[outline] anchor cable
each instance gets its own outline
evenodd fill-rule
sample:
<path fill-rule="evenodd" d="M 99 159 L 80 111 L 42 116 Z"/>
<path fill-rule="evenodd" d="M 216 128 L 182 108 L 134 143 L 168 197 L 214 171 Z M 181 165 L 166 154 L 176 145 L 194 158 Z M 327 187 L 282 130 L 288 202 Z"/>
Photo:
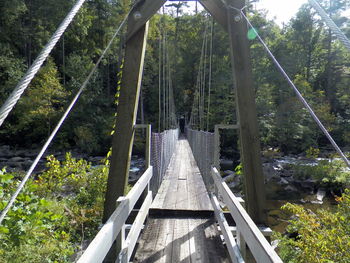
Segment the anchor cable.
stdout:
<path fill-rule="evenodd" d="M 287 81 L 289 85 L 294 91 L 297 96 L 301 102 L 309 112 L 314 120 L 317 124 L 321 130 L 328 139 L 334 148 L 338 153 L 341 157 L 347 166 L 350 168 L 350 163 L 349 161 L 343 152 L 334 140 L 330 134 L 322 123 L 317 116 L 311 107 L 302 95 L 298 89 L 285 71 L 264 41 L 253 26 L 248 18 L 244 13 L 243 11 L 246 7 L 246 6 L 241 9 L 236 8 L 232 6 L 228 6 L 235 10 L 239 12 L 242 17 L 246 20 L 248 24 L 254 32 L 261 43 L 277 68 Z M 237 19 L 237 17 L 234 18 Z"/>
<path fill-rule="evenodd" d="M 47 58 L 52 50 L 75 16 L 80 9 L 83 4 L 86 0 L 78 0 L 66 17 L 59 26 L 46 45 L 42 50 L 38 56 L 22 78 L 8 98 L 4 103 L 0 109 L 0 126 L 1 126 L 20 98 L 23 93 L 29 85 L 34 77 L 37 73 L 41 67 L 43 63 Z"/>
<path fill-rule="evenodd" d="M 133 6 L 123 20 L 115 32 L 104 51 L 102 53 L 100 57 L 89 74 L 85 80 L 77 93 L 71 102 L 55 128 L 44 145 L 31 166 L 24 177 L 14 193 L 11 197 L 5 208 L 1 211 L 0 218 L 0 226 L 6 215 L 13 205 L 17 197 L 23 188 L 45 152 L 52 141 L 73 107 L 79 98 L 81 94 L 86 87 L 99 65 L 105 55 L 111 46 L 114 40 L 119 33 L 121 29 L 124 25 L 130 13 L 134 6 Z"/>

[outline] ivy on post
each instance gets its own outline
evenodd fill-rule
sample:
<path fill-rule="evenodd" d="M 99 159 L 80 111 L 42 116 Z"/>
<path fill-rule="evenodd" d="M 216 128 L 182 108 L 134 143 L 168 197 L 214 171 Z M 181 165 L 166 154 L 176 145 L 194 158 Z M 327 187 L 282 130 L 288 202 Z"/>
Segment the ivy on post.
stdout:
<path fill-rule="evenodd" d="M 240 133 L 241 153 L 245 184 L 245 188 L 246 208 L 248 213 L 256 224 L 266 225 L 265 198 L 265 193 L 264 178 L 262 168 L 261 154 L 258 125 L 254 92 L 253 85 L 251 60 L 249 46 L 247 36 L 247 25 L 241 14 L 241 9 L 245 7 L 245 0 L 227 0 L 227 22 L 231 53 L 231 62 L 233 74 L 235 80 L 236 102 L 239 123 L 240 125 Z"/>

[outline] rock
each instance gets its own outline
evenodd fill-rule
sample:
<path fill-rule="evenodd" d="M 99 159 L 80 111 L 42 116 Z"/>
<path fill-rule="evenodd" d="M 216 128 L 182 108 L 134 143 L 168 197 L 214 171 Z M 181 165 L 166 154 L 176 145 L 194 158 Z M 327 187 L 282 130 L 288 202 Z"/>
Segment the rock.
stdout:
<path fill-rule="evenodd" d="M 26 154 L 27 150 L 16 150 L 14 154 L 14 155 L 24 157 L 26 157 Z"/>
<path fill-rule="evenodd" d="M 319 201 L 323 202 L 323 198 L 325 197 L 326 193 L 327 192 L 323 189 L 318 189 L 316 196 L 316 199 Z"/>
<path fill-rule="evenodd" d="M 220 163 L 221 170 L 229 170 L 234 168 L 233 166 L 233 162 L 232 160 L 222 159 L 221 158 Z"/>
<path fill-rule="evenodd" d="M 277 240 L 273 240 L 271 243 L 272 248 L 275 250 L 278 246 L 280 242 L 280 241 L 276 239 Z"/>
<path fill-rule="evenodd" d="M 101 161 L 105 158 L 102 156 L 97 156 L 95 157 L 91 157 L 89 158 L 89 162 L 94 163 L 101 163 Z"/>
<path fill-rule="evenodd" d="M 8 157 L 12 155 L 10 152 L 10 147 L 7 145 L 2 145 L 4 146 L 0 146 L 0 157 Z"/>
<path fill-rule="evenodd" d="M 223 178 L 226 183 L 229 183 L 233 181 L 238 182 L 240 181 L 240 176 L 234 173 L 232 174 L 231 174 L 227 176 L 224 178 Z"/>
<path fill-rule="evenodd" d="M 281 178 L 281 180 L 277 183 L 280 185 L 289 185 L 289 180 L 288 182 L 285 178 Z"/>
<path fill-rule="evenodd" d="M 235 174 L 235 172 L 230 170 L 226 170 L 222 172 L 222 176 L 223 178 L 227 176 L 229 176 Z"/>
<path fill-rule="evenodd" d="M 298 192 L 298 189 L 295 187 L 291 185 L 289 185 L 283 189 L 286 191 L 291 192 Z"/>
<path fill-rule="evenodd" d="M 21 157 L 15 156 L 17 157 L 12 157 L 11 160 L 10 158 L 8 162 L 23 162 L 25 159 Z"/>
<path fill-rule="evenodd" d="M 323 201 L 317 200 L 313 200 L 309 203 L 316 204 L 323 204 Z"/>
<path fill-rule="evenodd" d="M 313 179 L 309 178 L 308 179 L 300 181 L 301 180 L 297 181 L 294 181 L 300 185 L 300 187 L 311 192 L 313 192 L 316 187 L 317 181 Z"/>
<path fill-rule="evenodd" d="M 273 181 L 277 182 L 280 178 L 281 177 L 280 174 L 281 174 L 279 170 L 277 169 L 275 169 L 274 165 L 270 163 L 267 163 L 263 164 L 263 172 L 265 176 L 266 181 L 269 182 L 269 181 Z"/>
<path fill-rule="evenodd" d="M 30 168 L 30 167 L 33 163 L 33 161 L 29 159 L 26 159 L 22 164 L 23 168 L 26 170 Z"/>
<path fill-rule="evenodd" d="M 22 170 L 22 163 L 18 162 L 15 162 L 9 161 L 4 165 L 7 166 L 10 168 L 14 168 L 17 169 Z"/>

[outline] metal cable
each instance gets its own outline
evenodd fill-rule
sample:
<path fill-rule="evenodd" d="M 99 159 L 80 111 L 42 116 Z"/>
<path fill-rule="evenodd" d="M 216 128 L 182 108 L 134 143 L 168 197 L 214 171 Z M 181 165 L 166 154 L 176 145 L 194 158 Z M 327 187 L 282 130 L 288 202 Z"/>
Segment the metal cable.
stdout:
<path fill-rule="evenodd" d="M 302 103 L 309 112 L 314 120 L 317 124 L 321 130 L 328 139 L 334 148 L 338 153 L 344 161 L 346 165 L 350 168 L 350 162 L 329 133 L 317 116 L 311 107 L 308 103 L 304 98 L 283 68 L 279 63 L 267 45 L 260 36 L 251 23 L 245 14 L 244 15 L 243 9 L 238 9 L 234 7 L 230 6 L 232 8 L 240 12 L 240 13 L 245 19 L 249 25 L 256 35 L 257 37 L 264 47 L 266 51 L 280 72 L 285 78 L 289 84 L 290 86 L 295 92 L 297 96 Z"/>
<path fill-rule="evenodd" d="M 31 175 L 33 171 L 36 167 L 38 163 L 50 144 L 58 131 L 67 117 L 73 107 L 90 80 L 108 50 L 121 29 L 125 23 L 130 13 L 133 8 L 131 8 L 129 12 L 123 20 L 119 26 L 103 52 L 95 65 L 83 83 L 81 87 L 63 115 L 57 125 L 44 145 L 23 179 L 10 199 L 7 205 L 2 211 L 0 215 L 0 225 L 8 212 L 14 203 L 18 195 L 21 191 L 25 185 L 25 184 Z"/>
<path fill-rule="evenodd" d="M 55 46 L 58 41 L 81 7 L 86 0 L 78 0 L 66 17 L 59 26 L 55 33 L 54 33 L 49 41 L 40 53 L 33 63 L 19 82 L 13 91 L 0 109 L 0 126 L 1 126 L 20 98 L 23 93 L 39 70 L 41 66 Z"/>
<path fill-rule="evenodd" d="M 209 57 L 209 70 L 208 89 L 208 93 L 207 112 L 207 122 L 206 131 L 209 131 L 210 110 L 211 89 L 212 79 L 212 64 L 213 42 L 213 38 L 214 30 L 213 32 L 214 24 L 214 19 L 212 18 L 211 28 L 210 31 L 211 31 L 210 36 L 211 36 L 210 38 Z"/>
<path fill-rule="evenodd" d="M 346 36 L 334 22 L 327 14 L 324 10 L 319 4 L 316 0 L 308 0 L 310 4 L 318 13 L 321 17 L 326 23 L 327 25 L 334 33 L 338 38 L 344 45 L 350 52 L 350 41 Z"/>
<path fill-rule="evenodd" d="M 161 90 L 162 80 L 161 78 L 162 68 L 161 64 L 162 60 L 162 43 L 161 36 L 161 32 L 160 30 L 159 41 L 159 56 L 158 61 L 159 65 L 158 74 L 158 133 L 160 133 L 161 127 Z"/>

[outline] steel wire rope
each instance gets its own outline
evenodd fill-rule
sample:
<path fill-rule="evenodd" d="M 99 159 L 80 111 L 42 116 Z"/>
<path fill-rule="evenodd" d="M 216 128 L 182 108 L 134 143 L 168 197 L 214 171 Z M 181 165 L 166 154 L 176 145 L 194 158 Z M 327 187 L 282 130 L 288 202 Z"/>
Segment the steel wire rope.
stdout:
<path fill-rule="evenodd" d="M 81 94 L 86 87 L 99 65 L 105 55 L 111 46 L 114 40 L 119 33 L 121 29 L 124 25 L 130 13 L 134 6 L 133 6 L 122 21 L 115 32 L 108 44 L 89 74 L 83 83 L 75 96 L 71 102 L 68 107 L 51 134 L 44 145 L 26 174 L 14 193 L 11 197 L 5 208 L 1 211 L 0 218 L 0 226 L 6 215 L 11 208 L 15 201 L 18 195 L 21 191 L 25 185 L 27 181 L 43 155 L 52 141 L 73 107 L 79 98 Z"/>
<path fill-rule="evenodd" d="M 346 36 L 341 30 L 327 14 L 324 10 L 319 4 L 316 0 L 308 0 L 310 4 L 318 13 L 321 17 L 326 23 L 327 25 L 334 33 L 343 44 L 348 50 L 350 53 L 350 41 Z"/>
<path fill-rule="evenodd" d="M 202 115 L 202 119 L 203 119 L 202 123 L 201 130 L 204 130 L 205 116 L 205 95 L 206 79 L 207 61 L 208 40 L 208 29 L 209 19 L 207 19 L 206 24 L 206 26 L 204 36 L 204 51 L 203 68 L 203 72 L 202 93 L 201 103 Z"/>
<path fill-rule="evenodd" d="M 306 100 L 304 98 L 298 89 L 285 71 L 262 38 L 259 34 L 243 11 L 246 7 L 246 6 L 241 9 L 236 8 L 232 6 L 228 6 L 231 8 L 239 12 L 241 17 L 245 19 L 250 27 L 254 32 L 261 43 L 281 74 L 284 76 L 290 86 L 294 91 L 301 102 L 309 112 L 314 120 L 317 124 L 321 130 L 341 157 L 349 169 L 350 167 L 350 163 L 346 156 L 334 140 L 330 134 L 322 123 Z M 235 22 L 241 18 L 238 17 L 234 18 Z"/>
<path fill-rule="evenodd" d="M 162 67 L 163 73 L 163 84 L 162 88 L 163 92 L 163 130 L 166 130 L 166 112 L 165 105 L 166 89 L 165 91 L 166 83 L 166 77 L 165 60 L 165 28 L 163 31 L 163 46 L 162 50 L 163 54 L 163 63 Z M 164 12 L 163 10 L 163 14 L 164 16 Z"/>
<path fill-rule="evenodd" d="M 166 43 L 166 60 L 167 78 L 168 80 L 166 88 L 167 90 L 166 106 L 167 108 L 167 127 L 169 130 L 170 126 L 170 94 L 171 76 L 170 69 L 169 54 L 168 43 Z"/>
<path fill-rule="evenodd" d="M 197 79 L 197 86 L 198 100 L 197 98 L 198 106 L 198 111 L 199 129 L 203 128 L 202 127 L 202 117 L 203 119 L 202 110 L 202 101 L 203 91 L 202 89 L 203 85 L 203 81 L 204 73 L 203 75 L 204 61 L 203 63 L 204 59 L 205 42 L 205 38 L 207 31 L 207 24 L 205 24 L 205 28 L 203 34 L 203 40 L 201 50 L 201 54 L 200 59 L 198 72 Z"/>
<path fill-rule="evenodd" d="M 214 20 L 212 17 L 212 21 L 210 31 L 210 37 L 209 56 L 209 69 L 208 90 L 208 94 L 207 113 L 207 123 L 206 130 L 209 131 L 210 110 L 211 89 L 212 79 L 212 64 L 213 46 L 213 38 L 214 30 L 213 32 L 214 24 Z"/>
<path fill-rule="evenodd" d="M 161 127 L 161 116 L 162 112 L 161 103 L 161 92 L 162 78 L 161 80 L 162 66 L 161 62 L 162 56 L 162 43 L 161 34 L 161 30 L 159 30 L 159 56 L 158 61 L 159 65 L 158 74 L 158 133 L 160 133 Z"/>
<path fill-rule="evenodd" d="M 48 42 L 45 46 L 41 51 L 38 56 L 22 78 L 8 98 L 4 103 L 0 109 L 0 128 L 3 123 L 18 101 L 23 93 L 29 85 L 41 67 L 43 63 L 46 59 L 61 37 L 83 4 L 87 0 L 78 0 L 61 23 Z"/>

